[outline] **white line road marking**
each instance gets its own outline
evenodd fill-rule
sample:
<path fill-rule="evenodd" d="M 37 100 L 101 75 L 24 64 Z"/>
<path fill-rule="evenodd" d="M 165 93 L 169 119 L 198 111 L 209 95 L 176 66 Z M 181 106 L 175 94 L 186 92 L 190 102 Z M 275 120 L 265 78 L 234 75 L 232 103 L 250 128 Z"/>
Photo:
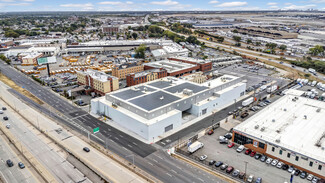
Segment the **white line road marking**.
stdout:
<path fill-rule="evenodd" d="M 132 142 L 133 144 L 137 146 L 138 145 L 134 142 Z"/>
<path fill-rule="evenodd" d="M 176 174 L 178 173 L 174 170 L 172 168 L 171 171 L 175 173 Z"/>
<path fill-rule="evenodd" d="M 177 168 L 181 170 L 183 169 L 177 166 L 175 167 Z"/>
<path fill-rule="evenodd" d="M 205 182 L 203 179 L 199 178 L 198 178 L 200 181 Z"/>
<path fill-rule="evenodd" d="M 6 183 L 8 183 L 7 179 L 5 177 L 1 171 L 0 172 L 1 174 L 4 179 L 5 179 Z"/>
<path fill-rule="evenodd" d="M 172 175 L 168 173 L 166 173 L 168 176 L 172 177 Z"/>
<path fill-rule="evenodd" d="M 108 128 L 108 131 L 110 131 L 112 130 Z"/>
<path fill-rule="evenodd" d="M 148 162 L 148 164 L 152 165 L 153 167 L 154 165 L 152 163 Z"/>
<path fill-rule="evenodd" d="M 127 151 L 129 150 L 124 147 L 123 148 Z"/>
<path fill-rule="evenodd" d="M 152 159 L 154 162 L 158 163 L 158 161 L 154 159 Z"/>
<path fill-rule="evenodd" d="M 127 145 L 127 146 L 132 148 L 132 146 L 128 144 Z"/>
<path fill-rule="evenodd" d="M 118 140 L 120 139 L 116 137 L 115 137 L 114 138 Z"/>
<path fill-rule="evenodd" d="M 122 134 L 121 136 L 120 134 L 119 136 L 123 138 Z"/>
<path fill-rule="evenodd" d="M 163 160 L 163 158 L 159 156 L 156 156 L 159 158 Z"/>

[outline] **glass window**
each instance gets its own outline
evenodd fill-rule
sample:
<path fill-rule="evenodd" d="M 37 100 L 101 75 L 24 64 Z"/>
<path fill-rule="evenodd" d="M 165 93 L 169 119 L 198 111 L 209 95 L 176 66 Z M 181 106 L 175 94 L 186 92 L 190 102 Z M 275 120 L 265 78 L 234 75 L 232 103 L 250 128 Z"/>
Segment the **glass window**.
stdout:
<path fill-rule="evenodd" d="M 287 157 L 290 158 L 291 154 L 289 153 L 287 153 Z"/>
<path fill-rule="evenodd" d="M 318 170 L 322 170 L 322 165 L 319 165 L 318 168 Z"/>
<path fill-rule="evenodd" d="M 313 166 L 313 162 L 311 161 L 310 160 L 309 166 L 312 167 Z"/>
<path fill-rule="evenodd" d="M 279 153 L 281 156 L 283 151 L 281 149 L 280 151 L 279 149 Z"/>
<path fill-rule="evenodd" d="M 295 159 L 297 161 L 299 161 L 299 157 L 297 155 Z"/>
<path fill-rule="evenodd" d="M 272 152 L 276 151 L 275 150 L 275 147 L 272 147 Z"/>
<path fill-rule="evenodd" d="M 265 148 L 265 144 L 260 142 L 259 143 L 259 148 L 265 149 L 263 148 Z"/>

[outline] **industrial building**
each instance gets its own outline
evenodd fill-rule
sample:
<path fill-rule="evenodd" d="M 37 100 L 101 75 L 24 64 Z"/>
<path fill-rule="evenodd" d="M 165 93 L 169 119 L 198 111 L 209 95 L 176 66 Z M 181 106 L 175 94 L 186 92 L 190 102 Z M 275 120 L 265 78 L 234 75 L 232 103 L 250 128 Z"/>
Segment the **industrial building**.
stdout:
<path fill-rule="evenodd" d="M 319 177 L 325 178 L 325 102 L 300 96 L 305 92 L 291 89 L 282 97 L 245 121 L 234 127 L 233 136 L 233 141 L 239 144 L 243 144 L 248 148 L 276 159 L 290 165 Z"/>
<path fill-rule="evenodd" d="M 112 75 L 120 79 L 126 79 L 126 76 L 129 74 L 133 73 L 142 72 L 144 70 L 144 66 L 139 64 L 135 62 L 131 63 L 127 63 L 125 64 L 115 65 L 112 69 Z"/>
<path fill-rule="evenodd" d="M 253 27 L 238 27 L 235 29 L 239 32 L 237 33 L 246 34 L 253 36 L 263 37 L 275 39 L 294 39 L 298 38 L 298 34 L 296 33 L 291 33 L 283 31 L 272 30 L 263 28 Z"/>
<path fill-rule="evenodd" d="M 162 68 L 158 69 L 154 69 L 146 70 L 141 72 L 128 74 L 126 77 L 127 85 L 128 86 L 132 86 L 143 83 L 151 81 L 162 78 L 167 76 L 167 70 L 166 70 Z"/>
<path fill-rule="evenodd" d="M 108 75 L 103 72 L 102 72 L 89 69 L 88 70 L 82 71 L 77 71 L 77 81 L 79 85 L 85 85 L 91 87 L 95 93 L 101 95 L 105 95 L 105 94 L 119 89 L 119 82 L 118 78 Z"/>
<path fill-rule="evenodd" d="M 185 75 L 179 78 L 181 78 L 181 79 L 189 81 L 200 84 L 206 82 L 207 80 L 207 76 L 202 73 L 204 72 L 196 72 L 196 73 Z"/>
<path fill-rule="evenodd" d="M 181 129 L 183 125 L 190 121 L 182 117 L 190 115 L 195 118 L 205 115 L 210 115 L 212 111 L 221 109 L 226 105 L 234 102 L 234 100 L 245 94 L 246 83 L 242 82 L 242 78 L 229 75 L 223 75 L 221 77 L 199 84 L 172 77 L 167 77 L 135 86 L 116 91 L 108 94 L 104 97 L 93 99 L 91 102 L 91 112 L 95 114 L 104 115 L 112 119 L 114 123 L 149 143 L 155 141 L 160 135 L 166 135 L 166 131 L 170 135 Z"/>
<path fill-rule="evenodd" d="M 157 68 L 162 68 L 167 70 L 167 75 L 169 76 L 173 76 L 177 77 L 182 76 L 185 74 L 193 73 L 197 71 L 200 71 L 200 66 L 192 64 L 175 61 L 167 60 L 163 60 L 159 61 L 147 63 L 144 64 L 144 68 L 145 70 Z"/>
<path fill-rule="evenodd" d="M 200 71 L 204 72 L 209 71 L 212 69 L 212 62 L 207 60 L 197 59 L 189 57 L 172 57 L 167 59 L 170 59 L 168 60 L 178 61 L 186 63 L 194 64 L 199 66 L 200 67 Z"/>
<path fill-rule="evenodd" d="M 154 50 L 151 52 L 153 56 L 156 60 L 160 60 L 169 58 L 170 57 L 177 57 L 179 56 L 188 57 L 189 51 L 188 49 L 176 43 L 163 43 L 163 45 L 161 49 L 158 49 Z"/>
<path fill-rule="evenodd" d="M 102 29 L 103 33 L 111 33 L 109 34 L 113 33 L 117 33 L 119 31 L 119 27 L 118 26 L 114 26 L 110 25 L 108 26 L 104 26 Z"/>
<path fill-rule="evenodd" d="M 20 54 L 19 57 L 21 60 L 22 65 L 38 65 L 37 59 L 43 57 L 43 54 L 41 53 L 36 52 L 33 52 L 25 54 Z"/>

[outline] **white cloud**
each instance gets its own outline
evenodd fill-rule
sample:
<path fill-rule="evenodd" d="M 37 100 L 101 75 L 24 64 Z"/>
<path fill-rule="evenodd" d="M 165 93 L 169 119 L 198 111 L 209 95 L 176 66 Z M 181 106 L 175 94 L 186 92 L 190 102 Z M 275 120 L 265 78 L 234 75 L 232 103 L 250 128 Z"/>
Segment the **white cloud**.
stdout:
<path fill-rule="evenodd" d="M 213 0 L 208 3 L 210 4 L 215 4 L 220 2 L 216 0 L 215 0 Z"/>
<path fill-rule="evenodd" d="M 325 3 L 325 0 L 311 0 L 311 2 L 316 3 Z"/>
<path fill-rule="evenodd" d="M 0 2 L 15 2 L 15 0 L 0 0 Z"/>
<path fill-rule="evenodd" d="M 36 0 L 23 0 L 21 1 L 28 2 L 34 2 Z"/>
<path fill-rule="evenodd" d="M 165 0 L 167 1 L 154 1 L 149 4 L 160 5 L 167 6 L 178 5 L 179 3 L 180 2 L 169 0 Z"/>
<path fill-rule="evenodd" d="M 291 9 L 307 9 L 315 7 L 317 5 L 312 4 L 308 5 L 302 5 L 300 6 L 292 4 L 292 5 L 282 8 L 284 9 L 288 9 L 286 10 Z"/>
<path fill-rule="evenodd" d="M 285 3 L 284 5 L 288 6 L 292 5 L 292 3 Z"/>
<path fill-rule="evenodd" d="M 238 7 L 247 5 L 247 2 L 225 2 L 227 3 L 223 3 L 219 5 L 215 6 L 216 7 Z"/>
<path fill-rule="evenodd" d="M 102 1 L 104 2 L 100 2 L 97 4 L 106 5 L 118 5 L 123 3 L 119 1 Z"/>
<path fill-rule="evenodd" d="M 278 4 L 279 3 L 274 2 L 271 2 L 267 3 L 267 5 L 272 6 L 274 6 Z"/>
<path fill-rule="evenodd" d="M 131 1 L 126 1 L 126 4 L 135 4 Z"/>
<path fill-rule="evenodd" d="M 271 6 L 268 8 L 273 9 L 279 9 L 279 7 L 277 6 Z"/>
<path fill-rule="evenodd" d="M 12 3 L 8 4 L 5 5 L 9 6 L 28 6 L 32 4 L 29 3 Z"/>
<path fill-rule="evenodd" d="M 82 10 L 90 10 L 94 9 L 94 5 L 91 3 L 87 3 L 85 4 L 63 4 L 59 5 L 62 7 L 69 8 L 82 8 Z"/>

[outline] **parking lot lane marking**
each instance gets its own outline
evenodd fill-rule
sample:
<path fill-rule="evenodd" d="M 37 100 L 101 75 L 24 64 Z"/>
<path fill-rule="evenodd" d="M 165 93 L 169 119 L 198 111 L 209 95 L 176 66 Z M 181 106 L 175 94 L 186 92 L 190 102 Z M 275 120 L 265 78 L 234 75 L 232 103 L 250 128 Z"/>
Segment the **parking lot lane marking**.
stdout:
<path fill-rule="evenodd" d="M 181 170 L 183 169 L 177 166 L 175 167 L 177 168 Z"/>
<path fill-rule="evenodd" d="M 122 134 L 121 136 L 120 134 L 119 136 L 123 138 Z"/>
<path fill-rule="evenodd" d="M 199 178 L 197 179 L 203 182 L 205 182 L 203 179 Z"/>
<path fill-rule="evenodd" d="M 158 163 L 158 161 L 154 159 L 152 159 L 154 162 Z"/>
<path fill-rule="evenodd" d="M 173 176 L 167 172 L 166 174 L 171 177 Z"/>
<path fill-rule="evenodd" d="M 134 147 L 128 144 L 126 145 L 131 148 Z"/>
<path fill-rule="evenodd" d="M 132 143 L 137 146 L 137 143 L 133 142 Z"/>
<path fill-rule="evenodd" d="M 163 160 L 163 158 L 159 156 L 156 156 L 159 158 Z"/>
<path fill-rule="evenodd" d="M 149 164 L 153 166 L 155 166 L 150 162 L 147 163 Z"/>
<path fill-rule="evenodd" d="M 123 148 L 128 151 L 128 149 L 124 147 Z"/>
<path fill-rule="evenodd" d="M 120 139 L 117 137 L 113 137 L 118 140 Z"/>
<path fill-rule="evenodd" d="M 1 170 L 0 172 L 2 176 L 5 180 L 6 183 L 8 183 L 7 179 L 5 177 L 2 172 Z"/>
<path fill-rule="evenodd" d="M 172 169 L 170 170 L 176 174 L 179 174 L 174 170 Z"/>

